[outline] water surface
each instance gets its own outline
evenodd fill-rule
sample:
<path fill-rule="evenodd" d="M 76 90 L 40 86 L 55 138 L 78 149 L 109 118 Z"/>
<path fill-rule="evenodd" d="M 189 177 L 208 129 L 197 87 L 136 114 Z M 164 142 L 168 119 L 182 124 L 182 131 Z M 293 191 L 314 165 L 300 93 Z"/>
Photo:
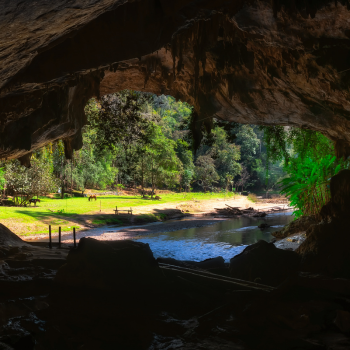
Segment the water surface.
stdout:
<path fill-rule="evenodd" d="M 173 220 L 162 223 L 161 222 L 138 226 L 122 227 L 105 226 L 77 233 L 77 240 L 83 237 L 91 237 L 102 240 L 130 239 L 136 241 L 148 243 L 155 257 L 170 257 L 179 260 L 186 260 L 201 261 L 210 258 L 221 256 L 228 262 L 234 256 L 240 253 L 248 245 L 255 243 L 260 240 L 264 240 L 270 242 L 274 238 L 271 233 L 279 230 L 288 223 L 293 220 L 292 212 L 286 212 L 271 214 L 264 218 L 242 217 L 221 220 L 208 217 L 204 218 L 189 218 L 181 220 Z M 72 234 L 67 234 L 62 237 L 62 241 L 66 243 L 72 244 Z M 257 227 L 262 223 L 270 224 L 269 228 L 262 230 Z M 37 242 L 48 242 L 48 237 L 34 240 Z M 53 237 L 53 242 L 57 241 L 57 237 Z M 183 228 L 178 230 L 179 226 Z"/>
<path fill-rule="evenodd" d="M 169 257 L 181 260 L 188 260 L 199 261 L 214 257 L 221 256 L 228 262 L 230 258 L 240 253 L 248 245 L 255 243 L 260 240 L 264 240 L 268 242 L 275 238 L 270 233 L 280 230 L 284 226 L 293 220 L 292 212 L 284 212 L 282 213 L 270 214 L 265 218 L 242 217 L 218 222 L 212 225 L 202 227 L 198 227 L 170 232 L 142 235 L 132 238 L 133 240 L 141 242 L 148 243 L 155 257 Z M 264 230 L 257 228 L 262 223 L 266 223 L 272 226 Z"/>

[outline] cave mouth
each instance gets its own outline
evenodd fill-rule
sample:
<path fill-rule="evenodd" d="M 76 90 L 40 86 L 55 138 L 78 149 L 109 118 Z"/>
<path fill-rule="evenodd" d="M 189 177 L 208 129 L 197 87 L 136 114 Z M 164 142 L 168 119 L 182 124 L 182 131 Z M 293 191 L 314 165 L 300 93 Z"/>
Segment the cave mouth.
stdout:
<path fill-rule="evenodd" d="M 290 126 L 319 132 L 335 142 L 334 150 L 339 160 L 350 155 L 349 93 L 350 61 L 348 1 L 235 1 L 217 0 L 201 1 L 179 0 L 171 2 L 159 0 L 81 2 L 72 5 L 65 0 L 58 2 L 39 2 L 32 6 L 24 6 L 20 0 L 0 4 L 0 39 L 0 158 L 18 159 L 28 167 L 33 153 L 51 142 L 63 140 L 66 158 L 70 159 L 77 150 L 84 151 L 82 128 L 88 123 L 84 110 L 91 97 L 98 97 L 126 89 L 170 95 L 195 107 L 194 134 L 212 126 L 202 124 L 214 116 L 225 121 L 251 125 Z M 300 220 L 287 228 L 288 232 L 303 229 L 307 238 L 297 252 L 279 249 L 263 240 L 252 245 L 234 258 L 227 274 L 227 266 L 222 267 L 222 260 L 210 261 L 210 266 L 178 265 L 156 262 L 148 245 L 130 241 L 102 242 L 84 237 L 76 249 L 47 249 L 46 244 L 26 244 L 0 224 L 0 246 L 0 307 L 4 312 L 0 322 L 0 347 L 7 349 L 84 349 L 211 349 L 326 349 L 350 347 L 349 269 L 348 215 L 349 205 L 349 170 L 343 169 L 325 186 L 313 186 L 313 195 L 297 197 L 317 203 L 319 196 L 327 202 L 318 213 L 322 220 Z"/>
<path fill-rule="evenodd" d="M 63 139 L 67 146 L 67 157 L 82 146 L 81 128 L 87 123 L 83 109 L 90 98 L 128 89 L 171 95 L 194 106 L 198 119 L 197 128 L 201 128 L 201 120 L 205 121 L 214 116 L 220 119 L 241 123 L 263 125 L 289 125 L 319 131 L 337 143 L 338 157 L 349 155 L 349 104 L 348 88 L 349 62 L 349 41 L 347 27 L 349 12 L 345 1 L 295 4 L 277 1 L 253 3 L 217 1 L 210 4 L 185 2 L 168 5 L 164 1 L 136 2 L 123 1 L 110 6 L 105 3 L 90 7 L 84 4 L 78 6 L 85 16 L 83 21 L 71 15 L 72 8 L 64 6 L 58 10 L 54 4 L 49 10 L 39 6 L 30 10 L 37 18 L 37 29 L 26 33 L 29 44 L 23 48 L 21 38 L 13 47 L 4 36 L 4 65 L 7 69 L 2 71 L 0 100 L 1 106 L 1 144 L 0 157 L 4 159 L 20 158 L 26 163 L 31 152 L 54 140 Z M 12 34 L 20 39 L 27 22 L 20 16 L 14 16 L 19 24 Z M 58 27 L 55 34 L 38 28 L 51 28 L 50 21 L 56 12 L 60 14 L 55 21 L 66 24 Z M 24 10 L 20 7 L 12 11 L 19 14 Z M 9 24 L 9 19 L 2 17 L 2 21 Z M 331 29 L 323 30 L 331 22 Z"/>

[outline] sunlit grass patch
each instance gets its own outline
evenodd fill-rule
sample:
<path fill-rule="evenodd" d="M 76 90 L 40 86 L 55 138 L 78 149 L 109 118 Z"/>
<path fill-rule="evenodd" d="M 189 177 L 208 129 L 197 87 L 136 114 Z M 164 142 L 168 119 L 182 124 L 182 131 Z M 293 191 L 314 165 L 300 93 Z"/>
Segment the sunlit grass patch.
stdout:
<path fill-rule="evenodd" d="M 85 197 L 76 197 L 64 199 L 40 197 L 41 202 L 36 207 L 32 206 L 24 207 L 0 207 L 0 222 L 11 229 L 15 233 L 22 236 L 47 233 L 49 224 L 53 230 L 57 231 L 60 225 L 63 232 L 71 230 L 73 226 L 79 227 L 87 224 L 91 225 L 122 224 L 127 224 L 131 219 L 125 215 L 113 218 L 116 206 L 122 210 L 150 205 L 185 202 L 188 201 L 192 203 L 204 200 L 226 199 L 233 198 L 233 194 L 215 193 L 160 193 L 161 200 L 142 199 L 141 196 L 127 196 L 105 195 L 97 196 L 97 200 L 90 201 Z M 147 214 L 147 215 L 136 219 L 135 223 L 143 223 L 164 220 L 163 214 Z"/>
<path fill-rule="evenodd" d="M 160 214 L 154 215 L 156 214 L 142 214 L 134 217 L 134 223 L 149 223 L 154 222 L 161 221 L 161 217 Z"/>
<path fill-rule="evenodd" d="M 257 195 L 253 193 L 249 193 L 247 197 L 248 199 L 249 200 L 255 203 L 258 201 Z"/>
<path fill-rule="evenodd" d="M 99 218 L 91 221 L 92 224 L 100 226 L 101 225 L 109 225 L 113 224 L 117 225 L 119 224 L 123 224 L 123 221 L 119 219 L 113 218 Z"/>

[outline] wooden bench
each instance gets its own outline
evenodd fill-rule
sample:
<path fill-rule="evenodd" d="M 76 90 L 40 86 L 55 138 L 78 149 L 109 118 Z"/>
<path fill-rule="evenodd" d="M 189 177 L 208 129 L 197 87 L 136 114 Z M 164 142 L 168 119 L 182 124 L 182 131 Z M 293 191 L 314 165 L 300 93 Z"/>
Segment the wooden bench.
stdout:
<path fill-rule="evenodd" d="M 115 210 L 114 208 L 115 214 L 115 215 L 119 215 L 119 212 L 127 212 L 128 215 L 132 215 L 132 208 L 124 210 L 118 210 L 117 205 Z"/>

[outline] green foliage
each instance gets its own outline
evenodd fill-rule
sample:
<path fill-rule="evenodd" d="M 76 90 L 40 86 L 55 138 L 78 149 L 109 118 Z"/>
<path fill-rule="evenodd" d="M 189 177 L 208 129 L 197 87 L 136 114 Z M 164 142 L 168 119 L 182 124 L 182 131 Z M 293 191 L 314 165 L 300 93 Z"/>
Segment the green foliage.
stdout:
<path fill-rule="evenodd" d="M 18 160 L 13 160 L 6 162 L 5 166 L 4 177 L 7 189 L 13 196 L 14 203 L 21 206 L 27 204 L 29 200 L 34 196 L 45 195 L 57 189 L 57 182 L 52 173 L 52 164 L 45 150 L 34 153 L 31 159 L 31 166 L 29 169 L 22 166 Z"/>
<path fill-rule="evenodd" d="M 316 131 L 290 127 L 276 126 L 264 126 L 259 128 L 264 131 L 264 141 L 266 145 L 268 157 L 273 162 L 284 160 L 285 164 L 288 164 L 292 157 L 296 154 L 302 159 L 306 157 L 310 157 L 313 159 L 322 159 L 323 157 L 334 153 L 334 148 L 332 142 L 322 134 Z"/>
<path fill-rule="evenodd" d="M 217 172 L 219 176 L 219 184 L 226 187 L 228 178 L 234 178 L 241 173 L 242 168 L 238 161 L 241 159 L 241 154 L 240 147 L 228 142 L 227 135 L 223 128 L 217 127 L 212 131 L 213 137 L 213 144 L 210 151 L 206 154 L 211 154 L 215 161 L 215 165 Z"/>
<path fill-rule="evenodd" d="M 329 194 L 327 187 L 331 176 L 338 172 L 340 168 L 346 166 L 344 162 L 337 162 L 334 156 L 335 152 L 332 142 L 321 133 L 310 130 L 278 126 L 272 127 L 260 127 L 264 132 L 264 140 L 266 144 L 267 151 L 266 182 L 272 177 L 276 177 L 274 173 L 275 169 L 269 165 L 269 160 L 276 162 L 281 162 L 287 175 L 287 178 L 277 183 L 283 187 L 282 192 L 290 197 L 293 205 L 297 206 L 296 216 L 317 214 L 322 206 L 328 200 Z"/>
<path fill-rule="evenodd" d="M 107 148 L 114 149 L 115 145 L 121 144 L 125 150 L 137 143 L 148 143 L 150 140 L 150 134 L 145 131 L 151 126 L 148 114 L 143 113 L 147 111 L 147 103 L 152 100 L 152 96 L 148 94 L 133 91 L 125 90 L 118 93 L 106 95 L 101 98 L 99 112 L 90 114 L 89 121 L 92 126 L 94 126 L 98 133 L 96 140 L 99 149 Z"/>
<path fill-rule="evenodd" d="M 189 119 L 192 113 L 192 107 L 185 102 L 177 101 L 171 96 L 166 96 L 162 95 L 160 97 L 154 95 L 152 103 L 153 109 L 153 113 L 159 116 L 159 125 L 161 126 L 163 134 L 170 139 L 177 140 L 184 137 L 188 130 L 180 130 L 182 125 L 184 121 Z"/>
<path fill-rule="evenodd" d="M 256 203 L 258 200 L 257 196 L 255 196 L 257 195 L 253 193 L 249 193 L 247 197 L 248 199 L 249 200 L 253 202 L 254 203 Z"/>
<path fill-rule="evenodd" d="M 296 207 L 295 216 L 297 218 L 303 215 L 315 215 L 319 213 L 321 208 L 330 199 L 329 186 L 330 178 L 347 166 L 347 162 L 341 161 L 337 161 L 335 156 L 330 155 L 326 155 L 317 162 L 313 159 L 308 157 L 304 158 L 296 158 L 285 167 L 289 175 L 289 176 L 281 181 L 282 188 L 281 192 L 289 197 L 291 201 L 291 205 Z"/>
<path fill-rule="evenodd" d="M 253 161 L 257 156 L 259 151 L 260 141 L 257 136 L 253 129 L 250 125 L 241 125 L 236 128 L 236 137 L 235 144 L 240 146 L 242 164 L 248 167 Z"/>
<path fill-rule="evenodd" d="M 199 185 L 203 188 L 204 192 L 211 190 L 213 185 L 218 182 L 220 178 L 216 170 L 214 160 L 209 156 L 211 155 L 203 155 L 198 157 L 195 164 L 196 164 L 195 173 L 196 171 L 196 178 L 198 181 Z"/>
<path fill-rule="evenodd" d="M 264 131 L 264 141 L 267 147 L 267 158 L 274 162 L 284 159 L 287 164 L 290 157 L 288 150 L 288 143 L 290 143 L 291 139 L 285 127 L 281 126 L 264 126 L 260 128 Z"/>
<path fill-rule="evenodd" d="M 5 177 L 5 175 L 4 168 L 0 168 L 0 190 L 3 190 L 6 182 Z"/>
<path fill-rule="evenodd" d="M 166 185 L 171 188 L 179 181 L 179 173 L 181 169 L 181 163 L 175 152 L 175 147 L 176 143 L 172 140 L 167 139 L 162 132 L 161 128 L 155 124 L 153 127 L 153 135 L 152 140 L 149 145 L 145 146 L 143 152 L 143 156 L 141 161 L 143 165 L 142 168 L 143 175 L 152 186 L 152 197 L 155 192 L 156 187 L 161 187 L 162 185 Z"/>
<path fill-rule="evenodd" d="M 175 147 L 175 151 L 178 157 L 182 164 L 182 168 L 180 174 L 180 185 L 188 191 L 192 182 L 194 178 L 195 172 L 195 167 L 193 161 L 193 156 L 192 152 L 189 148 L 189 146 L 187 142 L 181 139 L 177 139 Z"/>

